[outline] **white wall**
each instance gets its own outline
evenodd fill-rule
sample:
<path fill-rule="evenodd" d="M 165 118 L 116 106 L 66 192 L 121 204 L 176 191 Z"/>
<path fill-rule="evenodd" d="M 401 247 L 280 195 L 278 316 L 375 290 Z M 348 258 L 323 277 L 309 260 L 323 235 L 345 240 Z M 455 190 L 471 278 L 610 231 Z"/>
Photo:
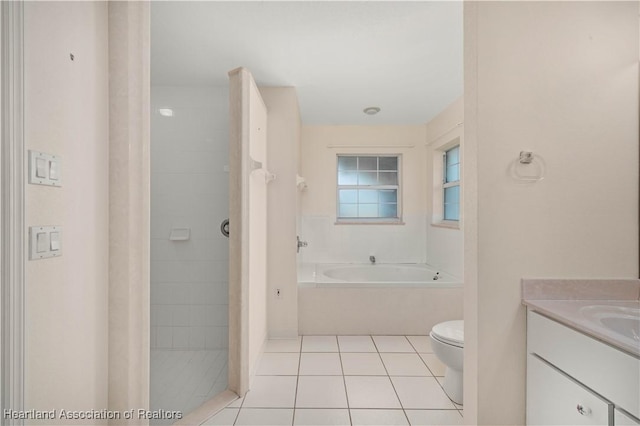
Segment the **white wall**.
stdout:
<path fill-rule="evenodd" d="M 435 198 L 442 199 L 442 149 L 457 140 L 461 147 L 460 152 L 463 152 L 463 98 L 459 98 L 433 119 L 426 124 L 427 155 L 427 177 L 426 194 L 427 212 L 426 243 L 426 258 L 428 263 L 461 278 L 463 274 L 463 236 L 464 218 L 462 217 L 458 228 L 454 228 L 438 225 L 434 218 L 438 216 L 438 204 L 440 204 L 440 217 L 442 217 L 442 203 L 436 202 Z M 465 180 L 461 175 L 461 206 L 464 202 Z"/>
<path fill-rule="evenodd" d="M 151 347 L 169 349 L 215 349 L 228 347 L 228 240 L 219 230 L 220 223 L 228 217 L 228 173 L 223 169 L 228 163 L 228 88 L 158 86 L 151 89 L 151 145 Z M 172 228 L 190 227 L 191 235 L 189 241 L 169 241 Z M 160 116 L 157 108 L 171 108 L 175 112 L 173 117 Z"/>
<path fill-rule="evenodd" d="M 248 157 L 243 160 L 255 161 L 261 163 L 262 170 L 256 170 L 252 164 L 250 168 L 248 182 L 242 190 L 248 189 L 248 203 L 243 206 L 249 219 L 242 225 L 248 225 L 243 244 L 248 245 L 247 251 L 249 255 L 241 261 L 248 260 L 248 305 L 249 328 L 248 332 L 249 344 L 249 363 L 251 376 L 255 374 L 268 332 L 267 296 L 268 280 L 268 187 L 270 183 L 266 179 L 267 174 L 271 172 L 268 157 L 268 136 L 269 126 L 267 108 L 253 79 L 249 74 L 249 86 L 245 86 L 249 99 L 249 108 L 243 110 L 242 123 L 248 123 Z M 245 173 L 249 170 L 243 169 L 241 173 Z"/>
<path fill-rule="evenodd" d="M 25 126 L 25 147 L 61 156 L 63 186 L 59 188 L 34 185 L 26 185 L 26 225 L 62 225 L 62 257 L 26 262 L 25 303 L 25 408 L 41 410 L 62 409 L 75 410 L 102 409 L 107 407 L 108 354 L 109 168 L 109 123 L 107 2 L 28 2 L 24 4 Z M 83 421 L 59 420 L 41 424 L 95 424 L 99 421 Z M 70 53 L 76 56 L 71 62 Z"/>
<path fill-rule="evenodd" d="M 424 185 L 426 181 L 425 125 L 411 126 L 303 126 L 301 148 L 301 175 L 307 180 L 308 189 L 301 194 L 301 238 L 309 243 L 308 247 L 301 250 L 302 261 L 309 263 L 365 263 L 373 253 L 381 263 L 402 262 L 406 263 L 425 262 L 425 247 L 426 205 Z M 402 204 L 403 225 L 336 225 L 336 155 L 341 153 L 384 154 L 402 154 Z M 344 148 L 331 148 L 330 145 L 347 146 Z"/>
<path fill-rule="evenodd" d="M 524 424 L 525 412 L 525 311 L 520 302 L 520 278 L 525 277 L 638 277 L 638 4 L 634 2 L 480 2 L 467 6 L 465 13 L 465 180 L 477 182 L 477 191 L 466 193 L 465 217 L 477 210 L 477 222 L 465 220 L 465 249 L 478 249 L 465 257 L 465 421 L 471 424 Z M 510 176 L 509 169 L 521 150 L 530 150 L 546 163 L 545 179 L 537 183 L 520 183 Z"/>
<path fill-rule="evenodd" d="M 268 333 L 270 338 L 292 338 L 298 336 L 298 313 L 296 239 L 297 205 L 298 195 L 296 180 L 300 147 L 300 138 L 301 124 L 296 89 L 292 87 L 261 87 L 260 92 L 268 110 L 268 130 L 267 151 L 269 170 L 277 175 L 277 179 L 268 185 L 268 286 L 267 290 L 268 310 Z M 276 297 L 276 290 L 280 289 L 280 297 Z"/>

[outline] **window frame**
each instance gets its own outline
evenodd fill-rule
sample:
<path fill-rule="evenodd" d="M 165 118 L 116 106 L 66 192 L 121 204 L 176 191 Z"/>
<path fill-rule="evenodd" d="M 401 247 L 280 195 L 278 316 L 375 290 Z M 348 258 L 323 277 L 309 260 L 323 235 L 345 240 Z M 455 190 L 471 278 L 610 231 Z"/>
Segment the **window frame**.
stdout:
<path fill-rule="evenodd" d="M 461 199 L 461 147 L 459 142 L 442 150 L 442 203 L 443 208 L 442 211 L 442 223 L 459 224 L 461 215 L 459 210 L 462 206 Z M 446 207 L 446 189 L 454 187 L 458 187 L 458 214 L 457 219 L 448 219 L 445 217 Z M 447 171 L 448 167 L 447 160 L 448 153 L 457 148 L 458 150 L 458 179 L 454 181 L 447 181 L 448 172 Z"/>
<path fill-rule="evenodd" d="M 431 192 L 427 207 L 431 210 L 431 215 L 430 226 L 433 227 L 457 230 L 461 230 L 464 222 L 463 201 L 464 197 L 463 188 L 464 175 L 462 165 L 464 161 L 462 128 L 456 128 L 454 131 L 442 137 L 431 143 L 427 144 L 430 154 L 428 154 L 429 162 L 432 168 Z M 459 145 L 459 160 L 460 166 L 459 173 L 460 201 L 459 220 L 444 220 L 444 182 L 446 169 L 445 162 L 443 158 L 445 153 Z"/>
<path fill-rule="evenodd" d="M 403 224 L 402 211 L 402 154 L 398 153 L 368 153 L 337 153 L 335 159 L 335 173 L 336 183 L 335 187 L 336 213 L 336 219 L 335 224 L 352 224 L 356 225 L 363 224 L 367 225 L 376 224 Z M 375 157 L 379 159 L 381 157 L 395 157 L 397 160 L 397 185 L 339 185 L 339 157 Z M 340 217 L 340 189 L 347 190 L 360 190 L 364 189 L 373 190 L 396 190 L 396 217 L 378 217 L 374 218 L 344 217 Z M 379 163 L 375 172 L 380 172 Z"/>

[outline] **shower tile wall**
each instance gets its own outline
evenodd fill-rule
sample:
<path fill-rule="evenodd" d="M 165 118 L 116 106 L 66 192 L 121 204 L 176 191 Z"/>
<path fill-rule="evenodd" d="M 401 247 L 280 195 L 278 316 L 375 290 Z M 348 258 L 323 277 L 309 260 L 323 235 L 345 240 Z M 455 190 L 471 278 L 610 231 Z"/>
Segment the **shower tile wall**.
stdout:
<path fill-rule="evenodd" d="M 220 224 L 228 215 L 228 174 L 225 170 L 228 160 L 228 92 L 226 88 L 197 87 L 152 87 L 151 195 L 151 349 L 222 349 L 227 347 L 228 332 L 228 240 L 219 231 Z M 171 228 L 190 228 L 190 239 L 186 241 L 169 241 Z M 173 110 L 173 116 L 161 116 L 157 110 L 166 108 Z"/>

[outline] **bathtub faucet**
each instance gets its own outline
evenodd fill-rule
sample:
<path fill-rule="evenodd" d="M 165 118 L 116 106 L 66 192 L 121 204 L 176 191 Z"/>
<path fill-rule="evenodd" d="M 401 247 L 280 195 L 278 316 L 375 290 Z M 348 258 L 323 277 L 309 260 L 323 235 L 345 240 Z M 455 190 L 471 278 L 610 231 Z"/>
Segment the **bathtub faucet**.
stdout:
<path fill-rule="evenodd" d="M 371 255 L 370 257 L 369 255 L 369 259 L 372 264 L 375 264 L 376 262 L 376 260 L 375 256 Z"/>

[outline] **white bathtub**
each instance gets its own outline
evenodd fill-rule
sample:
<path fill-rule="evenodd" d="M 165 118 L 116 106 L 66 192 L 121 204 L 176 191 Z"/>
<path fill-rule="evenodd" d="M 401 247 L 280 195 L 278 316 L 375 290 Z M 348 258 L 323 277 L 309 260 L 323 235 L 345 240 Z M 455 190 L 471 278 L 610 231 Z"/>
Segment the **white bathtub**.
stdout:
<path fill-rule="evenodd" d="M 445 272 L 425 264 L 316 264 L 312 265 L 303 265 L 299 273 L 299 287 L 357 287 L 361 288 L 374 287 L 428 287 L 432 288 L 445 287 L 459 287 L 463 284 L 459 279 Z"/>
<path fill-rule="evenodd" d="M 462 281 L 447 273 L 423 264 L 299 264 L 298 277 L 298 318 L 300 334 L 330 334 L 427 335 L 433 325 L 447 320 L 462 319 L 463 292 Z"/>

